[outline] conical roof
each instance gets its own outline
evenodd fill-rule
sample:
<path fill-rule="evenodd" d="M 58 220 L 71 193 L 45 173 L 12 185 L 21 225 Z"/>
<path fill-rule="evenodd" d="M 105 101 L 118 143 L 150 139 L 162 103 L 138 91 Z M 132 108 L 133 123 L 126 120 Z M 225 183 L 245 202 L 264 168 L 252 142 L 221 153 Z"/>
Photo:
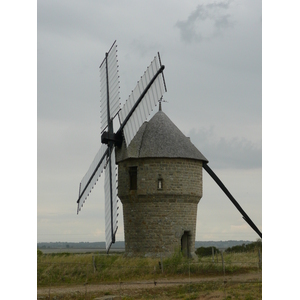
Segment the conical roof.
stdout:
<path fill-rule="evenodd" d="M 189 138 L 185 136 L 167 116 L 164 112 L 158 111 L 149 122 L 145 122 L 141 127 L 127 148 L 123 145 L 121 151 L 117 151 L 117 162 L 130 158 L 157 158 L 161 157 L 166 158 L 186 158 L 199 160 L 209 162 L 203 155 L 191 142 Z"/>

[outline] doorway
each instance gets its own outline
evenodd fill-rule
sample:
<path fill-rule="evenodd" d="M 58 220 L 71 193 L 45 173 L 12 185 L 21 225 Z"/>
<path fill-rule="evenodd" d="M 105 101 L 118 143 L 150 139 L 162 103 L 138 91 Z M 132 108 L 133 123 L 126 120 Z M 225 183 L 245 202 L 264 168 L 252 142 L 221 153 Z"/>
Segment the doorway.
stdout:
<path fill-rule="evenodd" d="M 184 256 L 189 258 L 191 256 L 190 253 L 191 236 L 191 235 L 190 231 L 184 231 L 184 232 L 181 238 L 181 250 Z"/>

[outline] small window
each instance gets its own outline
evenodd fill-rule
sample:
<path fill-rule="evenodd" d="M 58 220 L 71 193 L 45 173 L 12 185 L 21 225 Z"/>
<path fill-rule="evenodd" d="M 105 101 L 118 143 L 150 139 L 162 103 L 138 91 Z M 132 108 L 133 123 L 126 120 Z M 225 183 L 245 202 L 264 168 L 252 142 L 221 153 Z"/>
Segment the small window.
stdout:
<path fill-rule="evenodd" d="M 130 185 L 130 190 L 137 190 L 137 167 L 129 167 L 129 171 Z"/>
<path fill-rule="evenodd" d="M 163 187 L 163 179 L 162 178 L 158 178 L 158 188 L 160 191 Z"/>

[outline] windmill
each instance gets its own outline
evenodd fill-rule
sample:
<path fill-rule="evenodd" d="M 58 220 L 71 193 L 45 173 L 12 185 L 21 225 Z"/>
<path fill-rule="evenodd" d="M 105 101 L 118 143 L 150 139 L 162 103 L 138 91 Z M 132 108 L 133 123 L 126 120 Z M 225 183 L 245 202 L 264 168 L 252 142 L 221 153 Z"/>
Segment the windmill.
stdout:
<path fill-rule="evenodd" d="M 147 134 L 147 124 L 144 123 L 156 104 L 161 101 L 166 88 L 163 72 L 164 67 L 161 63 L 159 53 L 151 63 L 124 105 L 120 110 L 119 95 L 119 89 L 116 40 L 106 54 L 100 66 L 101 98 L 101 140 L 102 144 L 89 169 L 80 183 L 77 212 L 78 213 L 102 172 L 105 170 L 105 224 L 106 246 L 107 253 L 114 241 L 117 229 L 118 205 L 118 187 L 116 169 L 116 156 L 122 156 L 122 149 L 128 152 L 137 141 L 145 141 Z M 172 130 L 170 135 L 167 131 L 165 135 L 173 138 L 168 143 L 172 146 L 161 150 L 149 156 L 160 157 L 185 158 L 189 160 L 200 161 L 201 173 L 199 177 L 201 181 L 201 199 L 202 195 L 202 167 L 215 181 L 242 215 L 244 219 L 261 238 L 261 233 L 221 181 L 208 165 L 208 161 L 201 153 L 176 127 L 161 111 L 161 105 L 155 121 L 163 122 L 163 126 L 155 128 L 152 134 L 153 140 L 147 143 L 154 143 L 165 144 L 166 140 L 162 136 L 160 141 L 156 133 L 163 127 Z M 150 197 L 169 196 L 161 193 L 163 185 L 162 178 L 158 177 L 158 192 L 155 188 L 151 191 L 155 192 Z M 179 235 L 188 232 L 183 229 L 182 233 L 176 233 L 177 239 L 174 243 L 183 243 L 188 237 Z M 113 120 L 118 114 L 120 126 L 115 133 L 113 126 Z M 136 166 L 127 168 L 134 175 L 131 179 L 137 180 Z M 135 228 L 129 230 L 136 230 L 133 236 L 140 230 L 141 220 L 140 218 Z M 171 144 L 181 144 L 180 151 L 175 151 Z M 140 156 L 142 144 L 138 144 L 139 154 Z M 156 220 L 157 214 L 155 210 L 152 217 Z M 138 156 L 133 155 L 135 163 Z M 155 182 L 151 179 L 149 186 Z M 144 213 L 139 212 L 138 218 Z M 192 206 L 190 212 L 196 209 Z M 124 174 L 122 166 L 121 174 Z M 154 220 L 153 226 L 157 226 Z M 155 123 L 150 120 L 149 124 Z M 150 211 L 149 205 L 146 210 Z M 120 157 L 117 163 L 121 162 Z"/>

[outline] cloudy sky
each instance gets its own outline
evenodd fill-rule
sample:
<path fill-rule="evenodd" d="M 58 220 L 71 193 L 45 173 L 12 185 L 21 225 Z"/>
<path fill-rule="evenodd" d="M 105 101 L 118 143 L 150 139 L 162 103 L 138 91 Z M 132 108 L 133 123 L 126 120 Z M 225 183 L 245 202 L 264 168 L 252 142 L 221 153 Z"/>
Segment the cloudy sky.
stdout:
<path fill-rule="evenodd" d="M 235 1 L 57 1 L 37 1 L 37 242 L 64 241 L 104 241 L 104 197 L 103 180 L 99 181 L 78 216 L 75 211 L 79 184 L 100 146 L 100 95 L 99 66 L 112 43 L 117 39 L 119 67 L 121 104 L 125 101 L 139 79 L 158 51 L 166 68 L 164 72 L 168 91 L 164 96 L 163 111 L 209 160 L 209 164 L 253 221 L 262 232 L 262 18 L 261 1 L 246 0 Z M 259 237 L 248 225 L 230 201 L 205 171 L 203 197 L 198 206 L 198 214 L 196 240 L 255 240 Z M 122 207 L 116 240 L 124 240 Z M 157 106 L 151 116 L 157 111 Z"/>

